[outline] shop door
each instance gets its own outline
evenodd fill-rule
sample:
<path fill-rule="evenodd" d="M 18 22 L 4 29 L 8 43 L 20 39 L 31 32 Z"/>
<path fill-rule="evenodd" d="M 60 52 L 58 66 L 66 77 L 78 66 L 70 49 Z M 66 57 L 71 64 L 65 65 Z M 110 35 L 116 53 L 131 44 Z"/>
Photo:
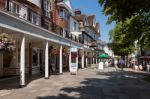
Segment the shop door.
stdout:
<path fill-rule="evenodd" d="M 40 55 L 42 57 L 40 53 L 40 49 L 35 49 L 35 47 L 32 51 L 32 74 L 36 74 L 40 73 L 40 64 L 41 66 L 40 62 L 41 63 L 40 59 Z"/>

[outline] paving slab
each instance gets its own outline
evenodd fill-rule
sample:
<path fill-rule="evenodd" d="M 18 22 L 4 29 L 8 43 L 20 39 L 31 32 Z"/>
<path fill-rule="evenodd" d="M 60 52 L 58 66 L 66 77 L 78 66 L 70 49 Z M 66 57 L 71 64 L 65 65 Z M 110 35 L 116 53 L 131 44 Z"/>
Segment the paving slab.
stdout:
<path fill-rule="evenodd" d="M 77 75 L 72 75 L 69 73 L 65 73 L 62 75 L 53 75 L 48 79 L 45 80 L 44 77 L 40 76 L 39 79 L 36 75 L 36 79 L 32 78 L 27 84 L 27 86 L 23 88 L 19 88 L 17 87 L 18 83 L 18 79 L 17 78 L 11 79 L 9 79 L 5 81 L 0 81 L 0 99 L 150 99 L 150 82 L 143 80 L 145 73 L 144 74 L 140 72 L 134 72 L 133 70 L 129 69 L 124 69 L 124 71 L 116 71 L 116 69 L 112 67 L 107 67 L 109 68 L 106 68 L 102 71 L 99 70 L 94 68 L 87 68 L 80 70 L 79 71 Z M 11 88 L 8 87 L 10 86 Z"/>

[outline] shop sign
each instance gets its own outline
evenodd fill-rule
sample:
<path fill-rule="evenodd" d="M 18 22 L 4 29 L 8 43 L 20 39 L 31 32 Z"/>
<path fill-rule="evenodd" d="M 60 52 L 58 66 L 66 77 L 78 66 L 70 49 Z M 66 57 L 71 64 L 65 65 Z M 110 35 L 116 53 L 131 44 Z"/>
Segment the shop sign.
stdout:
<path fill-rule="evenodd" d="M 71 63 L 70 71 L 72 74 L 76 74 L 77 73 L 77 69 L 78 69 L 77 63 Z"/>
<path fill-rule="evenodd" d="M 78 51 L 77 48 L 73 47 L 69 50 L 71 50 L 71 52 L 77 52 Z"/>

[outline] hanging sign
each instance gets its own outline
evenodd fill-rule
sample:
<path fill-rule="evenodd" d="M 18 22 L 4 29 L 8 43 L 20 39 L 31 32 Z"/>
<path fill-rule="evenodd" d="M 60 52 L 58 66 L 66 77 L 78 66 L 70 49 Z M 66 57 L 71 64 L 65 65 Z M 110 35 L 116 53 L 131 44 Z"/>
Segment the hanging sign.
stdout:
<path fill-rule="evenodd" d="M 71 52 L 77 52 L 78 51 L 77 48 L 73 47 L 69 50 L 71 50 Z"/>

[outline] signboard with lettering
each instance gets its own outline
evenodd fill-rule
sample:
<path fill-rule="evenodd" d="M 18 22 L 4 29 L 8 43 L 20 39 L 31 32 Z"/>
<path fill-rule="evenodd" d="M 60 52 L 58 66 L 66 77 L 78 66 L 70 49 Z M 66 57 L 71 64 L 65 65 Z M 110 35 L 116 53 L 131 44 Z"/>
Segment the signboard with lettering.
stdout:
<path fill-rule="evenodd" d="M 72 47 L 70 50 L 72 51 L 70 52 L 77 52 L 78 51 L 76 47 Z"/>
<path fill-rule="evenodd" d="M 71 74 L 76 74 L 78 69 L 78 60 L 77 56 L 79 55 L 77 55 L 78 53 L 78 49 L 75 47 L 73 47 L 69 50 L 71 51 L 71 55 L 75 57 L 71 57 L 71 61 L 70 70 Z M 74 55 L 75 53 L 76 55 Z"/>
<path fill-rule="evenodd" d="M 77 63 L 71 63 L 71 65 L 70 70 L 71 74 L 76 74 L 78 69 Z"/>

